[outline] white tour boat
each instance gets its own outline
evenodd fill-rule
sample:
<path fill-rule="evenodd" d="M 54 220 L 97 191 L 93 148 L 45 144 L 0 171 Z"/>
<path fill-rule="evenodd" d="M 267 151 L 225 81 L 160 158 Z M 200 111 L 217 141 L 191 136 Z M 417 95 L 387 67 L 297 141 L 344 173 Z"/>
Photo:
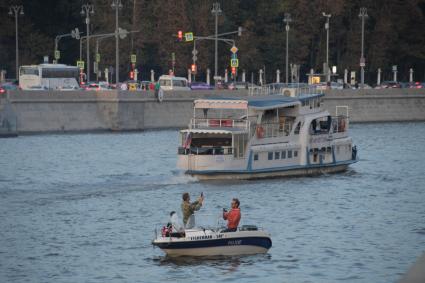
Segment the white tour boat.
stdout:
<path fill-rule="evenodd" d="M 167 255 L 172 257 L 183 256 L 224 256 L 243 255 L 265 253 L 271 248 L 272 242 L 269 234 L 264 231 L 259 230 L 255 225 L 244 225 L 234 232 L 226 232 L 222 229 L 205 229 L 201 228 L 187 229 L 181 233 L 169 233 L 158 235 L 152 242 L 153 245 L 162 249 Z"/>
<path fill-rule="evenodd" d="M 188 129 L 180 130 L 180 145 L 178 149 L 178 158 L 177 167 L 186 173 L 195 176 L 199 179 L 248 179 L 284 176 L 296 176 L 345 171 L 349 165 L 357 161 L 357 150 L 348 134 L 349 123 L 348 116 L 348 107 L 342 106 L 337 107 L 336 116 L 332 116 L 321 107 L 323 94 L 314 94 L 302 96 L 288 96 L 276 95 L 260 97 L 199 99 L 194 101 L 194 114 Z M 337 115 L 340 109 L 345 110 L 344 115 Z"/>

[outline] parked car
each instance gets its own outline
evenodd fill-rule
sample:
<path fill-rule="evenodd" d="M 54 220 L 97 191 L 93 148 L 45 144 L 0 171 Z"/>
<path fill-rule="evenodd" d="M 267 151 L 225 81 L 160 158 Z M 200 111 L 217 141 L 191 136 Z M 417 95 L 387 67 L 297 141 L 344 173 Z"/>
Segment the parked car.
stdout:
<path fill-rule="evenodd" d="M 166 90 L 183 90 L 181 91 L 187 90 L 191 90 L 189 86 L 188 87 L 188 82 L 186 78 L 167 75 L 163 75 L 159 77 L 159 82 L 161 89 Z"/>
<path fill-rule="evenodd" d="M 146 90 L 146 91 L 150 90 L 154 90 L 154 86 L 155 84 L 150 81 L 141 81 L 140 84 L 140 89 L 142 90 Z"/>
<path fill-rule="evenodd" d="M 218 89 L 228 89 L 228 84 L 223 81 L 217 81 L 215 84 L 215 88 Z"/>
<path fill-rule="evenodd" d="M 425 88 L 425 83 L 417 82 L 411 82 L 413 83 L 409 83 L 408 88 L 420 89 Z"/>
<path fill-rule="evenodd" d="M 239 82 L 235 82 L 235 85 L 234 83 L 236 89 L 243 89 L 254 88 L 258 87 L 258 86 L 252 83 L 248 82 L 247 82 L 237 81 Z"/>
<path fill-rule="evenodd" d="M 19 88 L 19 86 L 15 84 L 10 82 L 5 82 L 7 83 L 0 84 L 0 88 L 3 88 L 5 90 L 18 90 Z"/>
<path fill-rule="evenodd" d="M 211 85 L 204 82 L 193 82 L 190 84 L 190 88 L 193 90 L 208 90 L 215 89 Z"/>
<path fill-rule="evenodd" d="M 99 82 L 90 82 L 86 83 L 85 90 L 94 90 L 98 91 L 103 90 L 109 90 L 110 88 L 108 83 L 106 82 L 102 82 L 103 81 Z"/>
<path fill-rule="evenodd" d="M 130 91 L 135 91 L 139 90 L 139 86 L 140 86 L 139 82 L 135 80 L 130 80 L 125 82 L 127 85 L 127 89 Z"/>
<path fill-rule="evenodd" d="M 376 87 L 376 88 L 380 89 L 387 88 L 401 88 L 401 87 L 400 83 L 393 81 L 385 81 L 381 83 L 382 84 Z"/>
<path fill-rule="evenodd" d="M 330 84 L 330 88 L 333 89 L 342 89 L 344 88 L 344 84 L 342 83 L 335 82 L 331 82 Z"/>

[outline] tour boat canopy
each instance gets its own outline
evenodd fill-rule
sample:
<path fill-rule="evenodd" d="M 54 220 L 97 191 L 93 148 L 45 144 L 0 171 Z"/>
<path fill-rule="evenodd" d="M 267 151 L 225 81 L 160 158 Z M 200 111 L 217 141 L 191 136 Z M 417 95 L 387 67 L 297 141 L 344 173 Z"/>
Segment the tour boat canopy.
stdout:
<path fill-rule="evenodd" d="M 323 94 L 317 94 L 313 95 L 296 97 L 289 97 L 277 95 L 265 97 L 252 97 L 244 99 L 238 98 L 221 98 L 199 99 L 194 101 L 194 105 L 195 109 L 245 109 L 250 108 L 260 110 L 274 109 L 299 105 L 304 101 L 316 99 L 325 95 Z"/>

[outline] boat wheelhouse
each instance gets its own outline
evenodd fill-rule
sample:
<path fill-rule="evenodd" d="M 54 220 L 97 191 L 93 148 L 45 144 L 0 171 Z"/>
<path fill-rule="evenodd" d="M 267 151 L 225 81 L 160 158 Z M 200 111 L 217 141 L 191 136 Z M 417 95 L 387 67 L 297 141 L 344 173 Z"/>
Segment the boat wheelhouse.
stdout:
<path fill-rule="evenodd" d="M 331 116 L 322 106 L 323 93 L 314 95 L 289 97 L 285 96 L 275 96 L 240 98 L 199 99 L 194 101 L 194 113 L 188 128 L 180 131 L 180 146 L 178 150 L 178 168 L 189 174 L 202 179 L 247 179 L 286 176 L 308 175 L 343 171 L 351 164 L 357 161 L 356 148 L 352 146 L 352 140 L 348 133 L 349 126 L 348 113 L 348 107 L 338 106 L 336 116 Z M 340 110 L 345 110 L 345 115 L 339 115 Z"/>

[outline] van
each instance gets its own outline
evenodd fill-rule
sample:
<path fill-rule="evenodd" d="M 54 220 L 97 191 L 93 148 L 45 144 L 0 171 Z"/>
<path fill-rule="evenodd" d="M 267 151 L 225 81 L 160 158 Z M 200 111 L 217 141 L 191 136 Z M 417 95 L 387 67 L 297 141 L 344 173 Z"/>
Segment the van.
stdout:
<path fill-rule="evenodd" d="M 162 75 L 159 79 L 160 88 L 166 91 L 169 90 L 180 90 L 184 91 L 187 90 L 191 90 L 189 86 L 188 87 L 188 82 L 186 78 L 182 77 L 178 77 L 166 75 Z"/>

